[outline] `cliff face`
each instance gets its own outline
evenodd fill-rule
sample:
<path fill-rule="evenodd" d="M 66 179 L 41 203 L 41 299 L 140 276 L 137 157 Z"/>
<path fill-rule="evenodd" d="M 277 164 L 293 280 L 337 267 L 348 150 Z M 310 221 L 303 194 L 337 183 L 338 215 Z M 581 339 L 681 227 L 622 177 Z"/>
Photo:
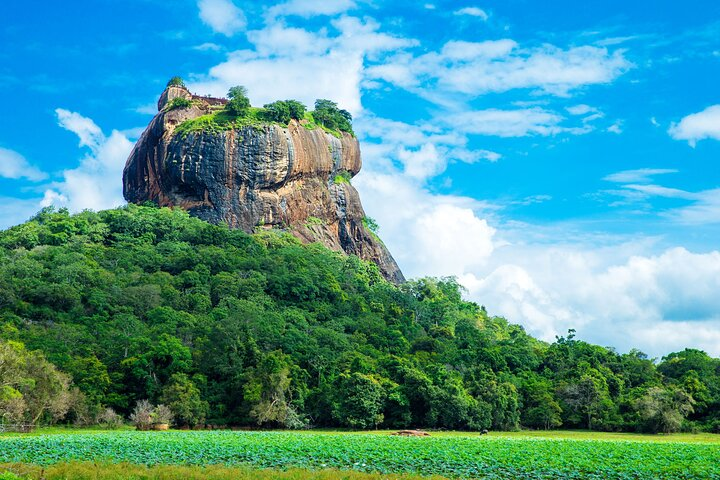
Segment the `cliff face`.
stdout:
<path fill-rule="evenodd" d="M 190 133 L 184 136 L 175 133 L 175 128 L 184 121 L 206 114 L 211 106 L 201 100 L 186 108 L 162 111 L 168 101 L 179 96 L 189 98 L 177 87 L 168 87 L 159 100 L 160 113 L 155 116 L 133 149 L 127 161 L 123 176 L 124 196 L 130 202 L 139 203 L 152 201 L 162 206 L 177 206 L 186 209 L 193 215 L 214 223 L 225 222 L 231 227 L 251 232 L 258 228 L 283 228 L 305 242 L 318 241 L 335 250 L 345 252 L 376 263 L 386 278 L 396 283 L 404 281 L 404 277 L 389 252 L 378 238 L 363 225 L 365 216 L 358 193 L 351 184 L 340 177 L 356 175 L 362 167 L 358 140 L 345 132 L 338 138 L 319 129 L 309 130 L 293 120 L 286 129 L 276 125 L 248 126 L 226 131 Z"/>

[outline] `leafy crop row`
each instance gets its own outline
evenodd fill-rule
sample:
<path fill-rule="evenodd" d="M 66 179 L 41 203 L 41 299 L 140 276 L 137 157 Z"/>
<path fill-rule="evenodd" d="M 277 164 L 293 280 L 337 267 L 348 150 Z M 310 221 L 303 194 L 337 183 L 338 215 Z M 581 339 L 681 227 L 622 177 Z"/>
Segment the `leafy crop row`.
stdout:
<path fill-rule="evenodd" d="M 505 478 L 528 479 L 670 479 L 720 478 L 720 446 L 709 444 L 670 443 L 647 443 L 631 441 L 591 441 L 485 437 L 454 437 L 406 438 L 376 435 L 263 432 L 177 432 L 159 433 L 137 432 L 51 435 L 32 437 L 11 437 L 0 440 L 0 462 L 47 465 L 67 461 L 127 462 L 146 465 L 246 465 L 265 468 L 336 468 L 388 474 L 399 473 L 437 474 L 453 477 L 497 479 Z"/>

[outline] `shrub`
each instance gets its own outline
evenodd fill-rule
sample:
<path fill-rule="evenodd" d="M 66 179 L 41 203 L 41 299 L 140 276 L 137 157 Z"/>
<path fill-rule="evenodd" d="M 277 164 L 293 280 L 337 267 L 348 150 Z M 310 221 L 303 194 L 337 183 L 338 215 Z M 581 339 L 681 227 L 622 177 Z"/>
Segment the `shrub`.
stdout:
<path fill-rule="evenodd" d="M 137 402 L 135 408 L 130 416 L 131 422 L 135 425 L 138 430 L 148 430 L 154 422 L 153 414 L 154 408 L 152 404 L 147 400 L 142 400 Z"/>
<path fill-rule="evenodd" d="M 182 97 L 176 97 L 171 100 L 167 105 L 166 110 L 168 111 L 181 108 L 189 108 L 192 104 L 192 100 Z"/>
<path fill-rule="evenodd" d="M 379 227 L 378 223 L 372 218 L 367 216 L 363 218 L 363 225 L 374 234 L 377 234 Z"/>
<path fill-rule="evenodd" d="M 164 405 L 160 404 L 153 410 L 152 415 L 152 420 L 154 424 L 169 424 L 173 423 L 174 417 L 172 412 L 169 407 Z"/>
<path fill-rule="evenodd" d="M 112 429 L 117 429 L 123 425 L 123 418 L 118 414 L 111 408 L 107 408 L 98 415 L 97 420 L 97 424 L 105 428 Z"/>

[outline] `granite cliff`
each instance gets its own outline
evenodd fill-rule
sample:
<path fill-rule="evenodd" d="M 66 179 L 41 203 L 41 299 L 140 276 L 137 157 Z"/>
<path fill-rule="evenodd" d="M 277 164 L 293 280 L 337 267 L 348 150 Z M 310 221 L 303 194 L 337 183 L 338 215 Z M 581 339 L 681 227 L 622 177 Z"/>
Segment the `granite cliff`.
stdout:
<path fill-rule="evenodd" d="M 347 132 L 328 133 L 321 128 L 307 128 L 303 121 L 291 120 L 286 126 L 275 123 L 257 123 L 223 129 L 196 129 L 190 132 L 178 127 L 189 121 L 210 115 L 224 104 L 226 100 L 193 96 L 182 86 L 168 86 L 158 101 L 158 111 L 128 157 L 123 176 L 124 197 L 130 202 L 139 203 L 151 201 L 163 206 L 176 206 L 188 210 L 190 214 L 214 223 L 226 222 L 230 227 L 252 232 L 259 228 L 277 228 L 286 230 L 305 242 L 320 242 L 332 249 L 345 252 L 376 263 L 385 277 L 396 283 L 404 281 L 403 275 L 386 247 L 366 225 L 366 218 L 358 193 L 348 180 L 359 172 L 362 165 L 358 140 Z M 177 107 L 176 98 L 188 100 Z"/>

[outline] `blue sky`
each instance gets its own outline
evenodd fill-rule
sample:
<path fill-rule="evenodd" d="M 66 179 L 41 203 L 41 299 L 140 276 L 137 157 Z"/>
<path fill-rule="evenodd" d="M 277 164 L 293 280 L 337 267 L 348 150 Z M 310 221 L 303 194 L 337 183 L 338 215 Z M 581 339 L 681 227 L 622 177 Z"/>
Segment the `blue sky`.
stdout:
<path fill-rule="evenodd" d="M 256 106 L 276 99 L 297 98 L 310 105 L 315 98 L 331 98 L 353 113 L 365 160 L 362 173 L 354 180 L 369 215 L 379 220 L 381 235 L 408 276 L 456 275 L 468 290 L 466 295 L 548 341 L 574 327 L 582 338 L 625 351 L 636 346 L 656 357 L 690 345 L 720 356 L 720 90 L 720 3 L 709 1 L 462 1 L 296 0 L 274 3 L 231 0 L 25 1 L 4 1 L 0 35 L 0 86 L 4 94 L 0 133 L 0 227 L 23 222 L 42 206 L 53 204 L 74 210 L 110 208 L 122 204 L 121 173 L 130 149 L 154 113 L 154 104 L 169 76 L 181 75 L 195 93 L 221 95 L 232 85 L 246 85 Z"/>

